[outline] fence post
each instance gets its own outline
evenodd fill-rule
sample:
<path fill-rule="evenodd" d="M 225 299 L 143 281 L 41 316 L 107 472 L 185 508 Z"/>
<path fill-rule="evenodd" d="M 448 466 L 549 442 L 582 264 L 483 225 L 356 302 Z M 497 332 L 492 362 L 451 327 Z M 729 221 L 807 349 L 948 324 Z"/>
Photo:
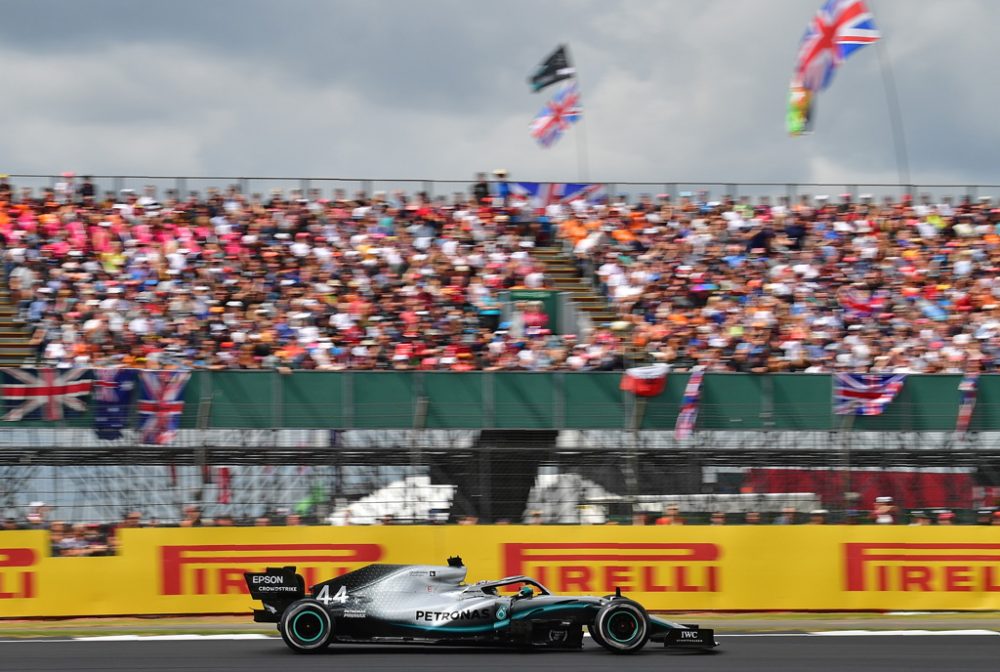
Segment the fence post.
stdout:
<path fill-rule="evenodd" d="M 494 374 L 491 372 L 484 372 L 477 374 L 481 376 L 482 385 L 483 411 L 483 429 L 492 429 L 495 425 L 496 410 L 495 405 L 494 382 Z"/>
<path fill-rule="evenodd" d="M 353 374 L 348 371 L 344 371 L 339 374 L 343 376 L 342 380 L 343 420 L 343 426 L 345 430 L 353 428 L 355 411 L 354 407 L 353 382 Z"/>
<path fill-rule="evenodd" d="M 273 369 L 270 377 L 272 386 L 273 427 L 272 437 L 274 442 L 274 448 L 280 445 L 279 437 L 285 426 L 285 420 L 283 404 L 283 374 L 278 371 L 278 369 Z"/>
<path fill-rule="evenodd" d="M 553 395 L 553 423 L 556 429 L 563 430 L 566 426 L 565 414 L 566 410 L 565 395 L 566 386 L 565 381 L 566 373 L 561 371 L 554 374 L 552 387 Z"/>

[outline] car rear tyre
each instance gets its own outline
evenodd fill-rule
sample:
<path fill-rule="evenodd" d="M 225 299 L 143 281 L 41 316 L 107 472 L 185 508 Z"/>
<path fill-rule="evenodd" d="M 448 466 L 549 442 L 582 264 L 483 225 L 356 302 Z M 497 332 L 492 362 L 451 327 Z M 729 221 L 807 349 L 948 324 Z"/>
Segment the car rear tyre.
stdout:
<path fill-rule="evenodd" d="M 333 632 L 333 623 L 329 613 L 322 604 L 312 598 L 305 598 L 292 603 L 284 612 L 279 623 L 279 631 L 285 644 L 296 653 L 314 653 L 323 649 L 330 643 Z"/>
<path fill-rule="evenodd" d="M 598 644 L 615 653 L 630 654 L 641 650 L 649 638 L 649 620 L 645 609 L 640 605 L 630 600 L 615 600 L 603 607 L 598 613 L 590 630 L 594 639 Z"/>

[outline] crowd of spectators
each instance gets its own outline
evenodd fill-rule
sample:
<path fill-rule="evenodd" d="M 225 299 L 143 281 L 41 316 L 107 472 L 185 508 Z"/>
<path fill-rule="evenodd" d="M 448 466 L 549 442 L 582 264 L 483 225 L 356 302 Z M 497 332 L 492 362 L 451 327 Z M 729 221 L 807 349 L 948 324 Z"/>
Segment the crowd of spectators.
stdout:
<path fill-rule="evenodd" d="M 59 366 L 336 369 L 529 369 L 557 367 L 567 360 L 575 335 L 558 336 L 523 319 L 502 321 L 501 291 L 515 287 L 538 289 L 546 286 L 545 267 L 528 253 L 545 235 L 522 209 L 488 198 L 478 204 L 471 196 L 448 199 L 398 193 L 349 196 L 338 189 L 327 199 L 317 191 L 245 195 L 235 187 L 182 197 L 171 191 L 161 198 L 151 186 L 138 193 L 126 189 L 100 197 L 89 179 L 78 185 L 68 176 L 61 185 L 38 193 L 0 181 L 0 236 L 9 287 L 36 346 L 36 362 Z M 596 332 L 591 339 L 588 360 L 612 367 L 614 337 Z"/>
<path fill-rule="evenodd" d="M 917 198 L 881 202 L 858 196 L 710 200 L 707 196 L 608 198 L 537 207 L 499 183 L 478 182 L 467 195 L 433 199 L 422 193 L 324 194 L 317 190 L 248 195 L 233 187 L 185 195 L 155 190 L 105 192 L 68 174 L 57 186 L 37 192 L 0 181 L 0 237 L 8 283 L 37 350 L 36 362 L 54 365 L 223 368 L 488 370 L 507 369 L 616 369 L 632 363 L 664 362 L 681 371 L 698 365 L 714 371 L 849 371 L 926 373 L 997 369 L 1000 364 L 1000 213 L 988 200 Z M 546 266 L 530 254 L 535 245 L 562 244 L 617 311 L 620 319 L 579 334 L 553 334 L 551 325 L 502 318 L 501 291 L 516 287 L 547 287 Z"/>
<path fill-rule="evenodd" d="M 9 516 L 0 519 L 0 531 L 48 530 L 52 557 L 100 556 L 117 554 L 121 529 L 160 527 L 198 528 L 205 527 L 253 527 L 330 525 L 332 520 L 285 509 L 279 509 L 258 515 L 236 517 L 228 514 L 204 516 L 199 505 L 184 505 L 179 520 L 164 521 L 144 516 L 140 510 L 130 510 L 115 522 L 70 524 L 57 520 L 48 520 L 49 509 L 41 502 L 33 502 L 23 520 Z M 1000 507 L 984 507 L 969 511 L 958 511 L 942 508 L 899 510 L 891 502 L 877 501 L 870 511 L 830 511 L 823 509 L 801 511 L 794 507 L 783 507 L 780 512 L 740 511 L 683 512 L 677 505 L 666 505 L 660 513 L 635 513 L 630 520 L 608 519 L 605 524 L 660 525 L 813 525 L 842 524 L 909 525 L 913 526 L 967 524 L 1000 526 Z M 434 524 L 476 525 L 484 523 L 475 515 L 456 515 L 448 520 L 403 520 L 387 514 L 376 521 L 377 525 Z M 497 525 L 508 525 L 516 522 L 531 525 L 541 525 L 549 523 L 540 511 L 531 511 L 520 521 L 504 519 L 491 522 Z M 353 525 L 350 521 L 339 520 L 336 524 Z"/>
<path fill-rule="evenodd" d="M 998 369 L 1000 362 L 1000 212 L 988 198 L 935 201 L 928 195 L 883 201 L 844 194 L 838 197 L 762 198 L 755 204 L 748 198 L 709 201 L 707 196 L 643 198 L 638 204 L 612 203 L 597 207 L 556 205 L 547 214 L 560 220 L 559 234 L 584 273 L 590 274 L 621 315 L 621 329 L 642 358 L 669 364 L 676 370 L 702 366 L 711 371 L 762 372 L 819 372 L 952 373 Z"/>

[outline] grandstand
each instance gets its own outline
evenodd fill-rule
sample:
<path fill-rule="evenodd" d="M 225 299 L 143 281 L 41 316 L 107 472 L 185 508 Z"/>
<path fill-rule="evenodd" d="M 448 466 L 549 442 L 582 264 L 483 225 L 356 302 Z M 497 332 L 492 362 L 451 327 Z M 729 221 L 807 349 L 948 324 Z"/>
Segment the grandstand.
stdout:
<path fill-rule="evenodd" d="M 142 404 L 130 397 L 110 421 L 93 402 L 52 417 L 5 391 L 7 422 L 0 430 L 0 505 L 17 526 L 45 520 L 110 524 L 137 510 L 145 523 L 180 524 L 195 506 L 203 522 L 272 523 L 469 522 L 653 522 L 670 506 L 685 507 L 690 522 L 709 522 L 710 513 L 760 512 L 768 523 L 790 513 L 802 523 L 813 510 L 830 511 L 829 522 L 868 522 L 877 497 L 892 496 L 902 523 L 908 510 L 958 512 L 959 523 L 990 519 L 1000 491 L 1000 423 L 995 372 L 1000 363 L 1000 213 L 990 195 L 1000 187 L 910 187 L 831 185 L 607 185 L 584 200 L 544 203 L 496 192 L 476 203 L 463 183 L 248 179 L 10 176 L 0 186 L 5 287 L 0 292 L 0 358 L 7 386 L 29 385 L 8 371 L 80 372 L 100 369 L 193 372 L 179 387 L 170 427 L 150 431 Z M 906 377 L 872 415 L 839 415 L 833 405 L 836 374 Z M 655 362 L 670 366 L 663 395 L 647 400 L 619 390 L 623 370 Z M 691 437 L 674 433 L 692 370 L 706 374 Z"/>

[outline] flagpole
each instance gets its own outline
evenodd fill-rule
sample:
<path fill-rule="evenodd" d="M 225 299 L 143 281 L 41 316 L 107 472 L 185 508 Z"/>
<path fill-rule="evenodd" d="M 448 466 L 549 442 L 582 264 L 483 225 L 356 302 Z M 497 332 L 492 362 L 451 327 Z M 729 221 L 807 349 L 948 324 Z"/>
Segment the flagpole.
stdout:
<path fill-rule="evenodd" d="M 583 184 L 589 181 L 589 171 L 586 148 L 585 121 L 585 115 L 581 115 L 580 123 L 578 125 L 578 132 L 576 140 L 578 169 L 578 178 Z M 582 106 L 582 95 L 580 99 Z M 577 83 L 579 89 L 579 80 Z"/>
<path fill-rule="evenodd" d="M 898 178 L 903 189 L 910 189 L 910 172 L 902 118 L 890 60 L 887 55 L 882 39 L 878 39 L 875 45 L 878 56 L 886 98 L 893 139 Z M 869 4 L 874 14 L 874 0 L 869 0 Z"/>
<path fill-rule="evenodd" d="M 578 169 L 578 179 L 585 184 L 589 179 L 589 169 L 587 153 L 587 146 L 585 130 L 586 118 L 586 114 L 582 112 L 582 87 L 579 75 L 579 68 L 575 66 L 573 75 L 577 88 L 577 92 L 581 113 L 579 121 L 577 125 L 576 146 Z M 569 60 L 569 50 L 568 45 L 562 45 L 567 55 L 567 60 Z"/>

